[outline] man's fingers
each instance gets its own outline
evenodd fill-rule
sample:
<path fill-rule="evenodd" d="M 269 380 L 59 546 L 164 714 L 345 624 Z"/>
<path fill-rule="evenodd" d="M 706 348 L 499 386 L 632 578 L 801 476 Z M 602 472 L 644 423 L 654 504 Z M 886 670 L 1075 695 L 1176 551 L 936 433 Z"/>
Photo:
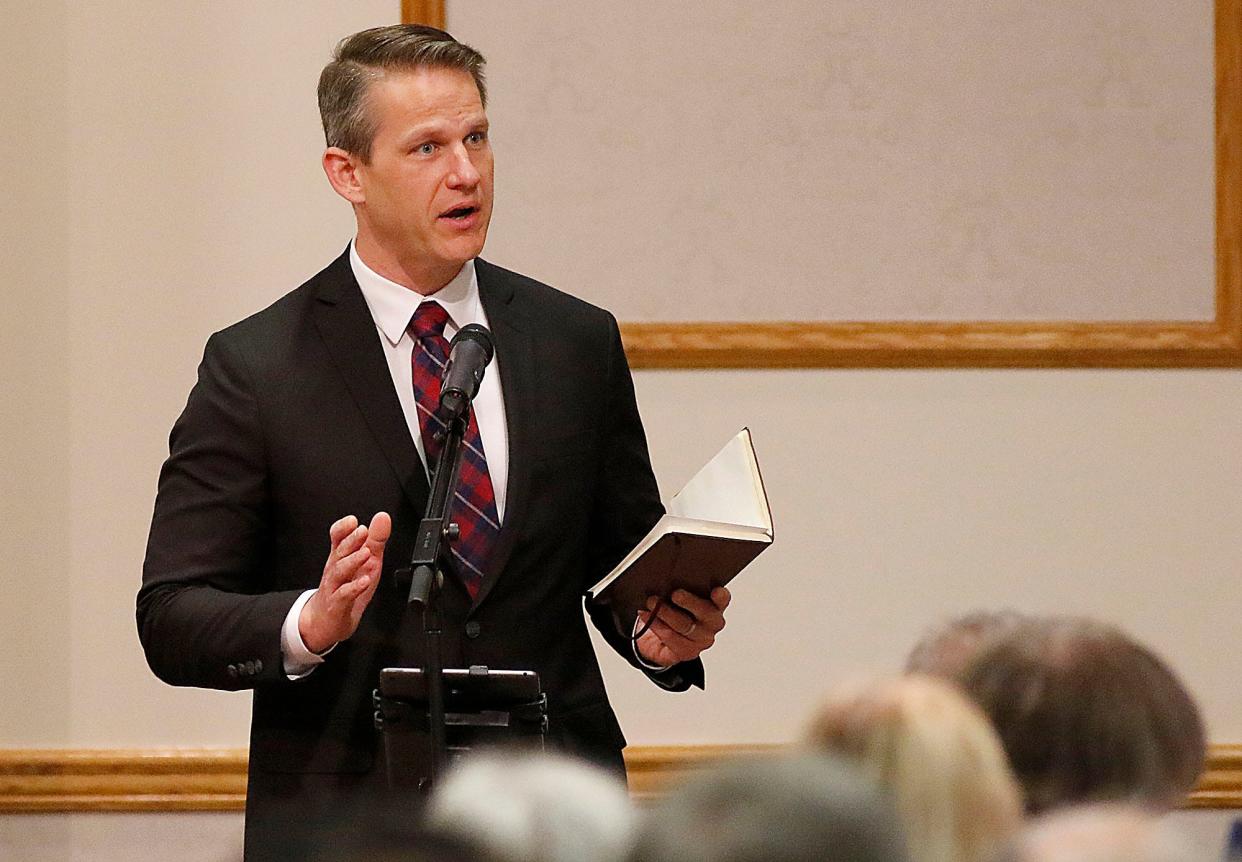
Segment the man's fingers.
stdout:
<path fill-rule="evenodd" d="M 360 567 L 360 571 L 361 575 L 368 579 L 368 584 L 364 604 L 369 603 L 371 597 L 374 593 L 379 584 L 382 573 L 382 557 L 372 553 L 371 557 Z"/>
<path fill-rule="evenodd" d="M 657 620 L 663 623 L 673 631 L 684 637 L 688 636 L 694 631 L 695 623 L 693 618 L 673 605 L 666 602 L 659 606 L 656 616 Z"/>
<path fill-rule="evenodd" d="M 335 602 L 339 602 L 343 605 L 349 606 L 378 582 L 378 578 L 367 572 L 361 570 L 356 576 L 339 587 L 335 592 L 333 598 Z"/>
<path fill-rule="evenodd" d="M 672 593 L 671 600 L 677 606 L 693 617 L 700 619 L 712 614 L 718 613 L 718 609 L 712 601 L 696 595 L 683 589 L 679 589 Z"/>
<path fill-rule="evenodd" d="M 695 645 L 700 649 L 712 643 L 717 630 L 666 603 L 656 613 L 656 620 L 652 627 L 670 646 L 676 641 Z"/>
<path fill-rule="evenodd" d="M 727 608 L 731 601 L 731 592 L 726 588 L 722 586 L 714 589 L 711 594 L 711 599 L 719 611 L 723 613 Z"/>
<path fill-rule="evenodd" d="M 371 551 L 365 545 L 356 549 L 344 557 L 338 560 L 332 565 L 330 574 L 325 573 L 324 584 L 334 595 L 342 587 L 355 579 L 361 566 L 371 558 Z"/>
<path fill-rule="evenodd" d="M 368 528 L 367 545 L 374 556 L 381 556 L 386 543 L 391 534 L 392 528 L 391 517 L 385 512 L 378 512 L 373 517 Z"/>
<path fill-rule="evenodd" d="M 684 636 L 674 630 L 666 623 L 657 616 L 651 623 L 648 631 L 658 637 L 665 645 L 669 645 L 680 642 L 684 643 L 688 641 Z"/>
<path fill-rule="evenodd" d="M 648 634 L 654 635 L 660 642 L 678 662 L 688 660 L 696 657 L 705 649 L 711 646 L 714 642 L 714 636 L 707 632 L 696 631 L 693 636 L 688 637 L 672 628 L 657 617 L 652 623 Z"/>
<path fill-rule="evenodd" d="M 335 546 L 358 526 L 358 521 L 356 517 L 351 514 L 340 519 L 331 525 L 329 533 L 331 545 Z"/>
<path fill-rule="evenodd" d="M 666 619 L 673 628 L 687 636 L 693 636 L 696 632 L 705 631 L 713 635 L 719 633 L 724 627 L 723 613 L 713 601 L 693 594 L 685 590 L 675 590 L 671 597 L 673 604 L 671 608 L 676 609 L 680 616 Z M 660 611 L 663 615 L 663 608 L 670 608 L 667 602 Z"/>
<path fill-rule="evenodd" d="M 363 546 L 367 539 L 368 531 L 366 527 L 360 525 L 347 534 L 338 542 L 332 548 L 329 559 L 329 565 L 334 561 L 338 561 L 351 554 Z"/>

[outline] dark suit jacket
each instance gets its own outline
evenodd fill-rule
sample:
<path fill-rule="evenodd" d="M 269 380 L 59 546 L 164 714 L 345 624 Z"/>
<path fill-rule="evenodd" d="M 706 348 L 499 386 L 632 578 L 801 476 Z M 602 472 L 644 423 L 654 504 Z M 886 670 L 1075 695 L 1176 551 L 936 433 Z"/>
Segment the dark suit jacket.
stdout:
<path fill-rule="evenodd" d="M 196 385 L 170 436 L 170 456 L 162 469 L 137 608 L 139 633 L 151 668 L 166 683 L 225 689 L 254 688 L 246 833 L 263 818 L 277 825 L 279 803 L 333 805 L 354 786 L 381 774 L 370 698 L 381 666 L 421 664 L 422 637 L 392 571 L 406 564 L 428 493 L 426 476 L 402 414 L 375 327 L 345 254 L 297 290 L 208 340 Z M 610 314 L 540 283 L 478 260 L 478 284 L 500 361 L 510 451 L 507 505 L 499 548 L 476 601 L 452 578 L 444 589 L 444 665 L 538 670 L 549 698 L 550 742 L 600 761 L 618 763 L 625 739 L 609 704 L 585 625 L 581 596 L 646 533 L 662 512 L 617 326 Z M 318 584 L 329 547 L 328 525 L 351 512 L 364 523 L 379 509 L 392 513 L 394 524 L 379 588 L 355 635 L 332 651 L 310 677 L 290 682 L 283 672 L 279 631 L 297 595 Z M 634 664 L 631 646 L 608 613 L 591 607 L 591 617 L 611 645 Z M 702 683 L 702 665 L 682 664 L 656 680 L 675 690 Z"/>

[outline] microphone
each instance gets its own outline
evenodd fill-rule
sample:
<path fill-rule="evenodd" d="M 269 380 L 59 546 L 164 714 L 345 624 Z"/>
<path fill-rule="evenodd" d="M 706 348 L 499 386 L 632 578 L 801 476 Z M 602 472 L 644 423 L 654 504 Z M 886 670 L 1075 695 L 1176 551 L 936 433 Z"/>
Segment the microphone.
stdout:
<path fill-rule="evenodd" d="M 476 396 L 487 366 L 494 356 L 494 346 L 490 332 L 483 326 L 469 323 L 457 332 L 450 345 L 450 354 L 443 373 L 438 414 L 448 422 L 464 415 L 472 400 Z"/>

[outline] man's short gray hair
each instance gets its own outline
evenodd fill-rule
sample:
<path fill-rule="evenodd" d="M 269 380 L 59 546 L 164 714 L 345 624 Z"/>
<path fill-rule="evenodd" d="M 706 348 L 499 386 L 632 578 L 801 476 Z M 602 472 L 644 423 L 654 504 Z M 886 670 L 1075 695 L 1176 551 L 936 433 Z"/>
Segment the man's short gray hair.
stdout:
<path fill-rule="evenodd" d="M 433 794 L 427 810 L 427 822 L 436 830 L 470 839 L 495 858 L 509 862 L 625 862 L 630 849 L 634 813 L 623 781 L 613 772 L 561 755 L 514 752 L 474 754 L 449 772 Z"/>
<path fill-rule="evenodd" d="M 738 761 L 705 773 L 671 793 L 654 808 L 640 827 L 632 862 L 818 862 L 827 858 L 836 862 L 904 862 L 909 859 L 898 815 L 876 785 L 850 764 L 828 755 L 810 754 Z"/>
<path fill-rule="evenodd" d="M 327 146 L 340 148 L 369 162 L 376 124 L 368 109 L 368 94 L 371 83 L 390 71 L 408 71 L 421 68 L 456 69 L 470 73 L 477 87 L 482 104 L 486 107 L 485 60 L 477 50 L 455 39 L 445 31 L 422 25 L 392 25 L 364 30 L 341 40 L 334 50 L 333 59 L 322 71 L 318 87 L 318 102 Z"/>

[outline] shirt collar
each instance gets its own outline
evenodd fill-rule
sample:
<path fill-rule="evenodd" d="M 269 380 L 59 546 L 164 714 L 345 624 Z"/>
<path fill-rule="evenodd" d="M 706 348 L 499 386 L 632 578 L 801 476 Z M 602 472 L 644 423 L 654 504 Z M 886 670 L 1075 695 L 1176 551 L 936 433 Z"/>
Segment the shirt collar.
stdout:
<path fill-rule="evenodd" d="M 445 309 L 449 317 L 444 336 L 451 340 L 458 329 L 470 323 L 487 324 L 480 303 L 474 260 L 468 260 L 450 282 L 430 296 L 426 297 L 379 274 L 366 265 L 357 253 L 355 243 L 350 243 L 350 261 L 352 269 L 375 323 L 386 339 L 394 346 L 401 340 L 415 311 L 424 299 L 433 299 Z"/>

